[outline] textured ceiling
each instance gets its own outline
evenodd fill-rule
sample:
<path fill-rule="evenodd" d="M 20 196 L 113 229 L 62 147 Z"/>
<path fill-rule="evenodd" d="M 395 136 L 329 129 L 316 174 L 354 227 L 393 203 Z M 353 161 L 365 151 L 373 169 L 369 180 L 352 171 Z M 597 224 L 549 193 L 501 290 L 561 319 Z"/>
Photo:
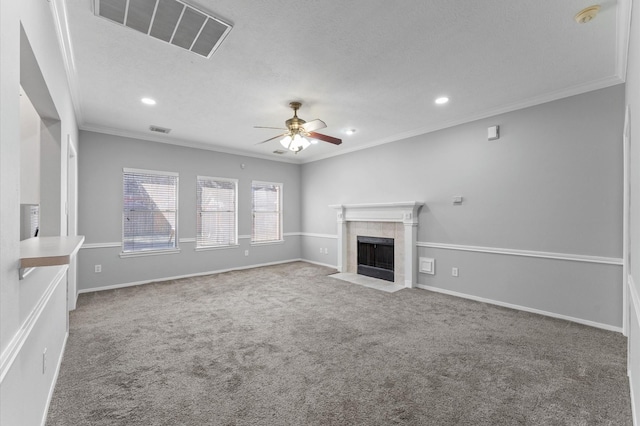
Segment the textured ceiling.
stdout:
<path fill-rule="evenodd" d="M 429 0 L 348 0 L 273 0 L 269 1 L 191 0 L 187 3 L 231 23 L 234 27 L 210 60 L 93 15 L 92 0 L 57 1 L 63 28 L 66 20 L 70 81 L 80 128 L 287 161 L 306 162 L 391 141 L 510 110 L 623 82 L 629 14 L 628 0 L 602 2 L 599 16 L 588 24 L 578 24 L 572 19 L 578 11 L 594 3 L 584 0 Z M 257 142 L 276 135 L 278 130 L 256 129 L 252 126 L 282 126 L 292 113 L 287 104 L 294 99 L 304 103 L 298 115 L 308 121 L 319 117 L 328 124 L 321 132 L 344 140 L 340 147 L 321 142 L 300 153 L 272 154 L 280 146 L 277 140 L 256 146 Z M 167 136 L 148 131 L 150 124 L 173 129 Z M 434 105 L 434 99 L 444 94 L 452 100 L 444 106 Z M 144 95 L 158 100 L 152 108 L 139 102 Z M 358 129 L 352 136 L 344 134 L 350 128 Z"/>

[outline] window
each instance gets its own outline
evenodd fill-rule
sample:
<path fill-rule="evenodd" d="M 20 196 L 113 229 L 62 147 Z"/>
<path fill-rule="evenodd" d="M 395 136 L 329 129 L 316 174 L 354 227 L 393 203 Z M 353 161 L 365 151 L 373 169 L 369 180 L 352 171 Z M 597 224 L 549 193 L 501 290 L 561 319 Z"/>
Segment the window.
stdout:
<path fill-rule="evenodd" d="M 197 230 L 196 247 L 215 247 L 237 245 L 237 180 L 197 176 Z"/>
<path fill-rule="evenodd" d="M 254 181 L 252 184 L 252 242 L 258 243 L 265 242 L 282 241 L 282 184 L 278 183 L 262 182 Z"/>
<path fill-rule="evenodd" d="M 123 253 L 177 250 L 177 221 L 178 177 L 177 173 L 151 171 L 147 170 L 124 169 L 123 174 Z"/>

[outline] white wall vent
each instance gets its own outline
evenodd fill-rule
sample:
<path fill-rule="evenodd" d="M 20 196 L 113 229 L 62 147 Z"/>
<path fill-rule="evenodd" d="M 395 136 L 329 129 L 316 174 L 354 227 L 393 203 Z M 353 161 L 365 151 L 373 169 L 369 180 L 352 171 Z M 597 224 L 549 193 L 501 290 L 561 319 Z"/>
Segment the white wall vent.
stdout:
<path fill-rule="evenodd" d="M 204 57 L 209 58 L 219 46 L 231 29 L 231 25 L 215 17 L 194 8 L 179 0 L 94 0 L 94 14 L 119 24 L 136 30 L 155 38 L 185 49 Z"/>
<path fill-rule="evenodd" d="M 151 131 L 160 133 L 167 134 L 172 130 L 168 128 L 164 128 L 157 126 L 151 125 L 149 128 Z"/>

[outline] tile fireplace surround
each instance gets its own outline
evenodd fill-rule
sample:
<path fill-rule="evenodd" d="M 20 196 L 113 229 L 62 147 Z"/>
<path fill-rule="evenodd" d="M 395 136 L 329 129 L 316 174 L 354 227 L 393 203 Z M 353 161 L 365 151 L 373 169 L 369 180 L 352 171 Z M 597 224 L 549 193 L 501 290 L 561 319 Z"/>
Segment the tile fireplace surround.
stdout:
<path fill-rule="evenodd" d="M 366 204 L 347 204 L 331 205 L 337 212 L 338 231 L 337 268 L 339 272 L 350 272 L 355 273 L 357 260 L 357 247 L 356 236 L 361 235 L 375 237 L 394 238 L 394 271 L 396 284 L 402 284 L 409 289 L 417 284 L 417 252 L 416 245 L 417 239 L 418 213 L 424 203 L 412 201 L 408 202 Z"/>

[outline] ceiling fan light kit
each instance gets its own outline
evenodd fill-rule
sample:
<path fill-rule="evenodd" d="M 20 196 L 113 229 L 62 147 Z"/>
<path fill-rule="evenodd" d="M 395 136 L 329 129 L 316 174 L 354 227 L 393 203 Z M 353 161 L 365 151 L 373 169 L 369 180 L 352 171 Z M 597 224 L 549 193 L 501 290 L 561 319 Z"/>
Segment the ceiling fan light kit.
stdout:
<path fill-rule="evenodd" d="M 290 102 L 289 106 L 294 110 L 294 116 L 285 121 L 286 129 L 285 133 L 258 143 L 260 144 L 282 137 L 280 144 L 285 148 L 295 153 L 299 152 L 320 140 L 338 145 L 342 143 L 340 139 L 318 133 L 314 131 L 326 127 L 326 124 L 321 120 L 317 119 L 307 122 L 297 116 L 297 110 L 303 105 L 299 102 Z M 254 126 L 257 128 L 274 128 L 272 127 Z"/>
<path fill-rule="evenodd" d="M 576 14 L 574 18 L 577 23 L 583 24 L 589 22 L 594 19 L 597 15 L 600 9 L 600 5 L 593 5 L 582 10 Z"/>

